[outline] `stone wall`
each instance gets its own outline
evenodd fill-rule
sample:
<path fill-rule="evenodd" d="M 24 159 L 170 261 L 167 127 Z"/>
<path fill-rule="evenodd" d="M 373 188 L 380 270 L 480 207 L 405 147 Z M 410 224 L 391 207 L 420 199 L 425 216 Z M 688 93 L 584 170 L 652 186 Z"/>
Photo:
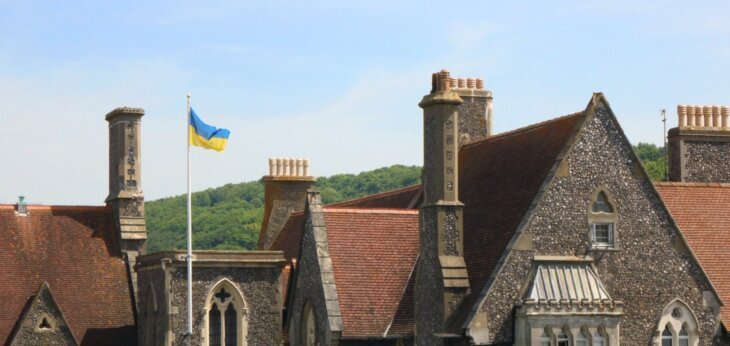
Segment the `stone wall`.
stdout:
<path fill-rule="evenodd" d="M 287 326 L 291 345 L 300 345 L 302 333 L 301 328 L 304 305 L 309 302 L 313 308 L 316 326 L 316 345 L 339 345 L 343 326 L 337 296 L 334 274 L 329 254 L 325 227 L 318 193 L 312 192 L 308 198 L 310 202 L 307 209 L 307 220 L 303 235 L 301 251 L 296 273 L 294 292 L 289 296 L 293 298 L 288 304 L 288 317 Z"/>
<path fill-rule="evenodd" d="M 686 150 L 685 159 L 686 176 L 684 181 L 689 182 L 713 182 L 730 183 L 730 142 L 711 142 L 685 141 Z"/>
<path fill-rule="evenodd" d="M 630 147 L 605 108 L 599 108 L 585 124 L 568 156 L 569 177 L 555 177 L 545 192 L 522 236 L 532 239 L 532 250 L 514 251 L 508 256 L 502 269 L 492 286 L 482 307 L 488 318 L 489 336 L 493 343 L 511 343 L 513 339 L 513 303 L 520 298 L 520 288 L 527 282 L 532 259 L 535 255 L 590 256 L 594 258 L 597 272 L 613 299 L 624 300 L 624 315 L 620 325 L 621 345 L 649 345 L 663 309 L 674 297 L 685 301 L 698 317 L 700 345 L 713 345 L 718 323 L 710 308 L 703 305 L 703 292 L 711 289 L 709 283 L 692 257 L 684 248 L 677 230 L 672 223 L 650 181 L 638 172 Z M 615 197 L 615 207 L 619 215 L 615 226 L 616 250 L 591 250 L 587 213 L 593 195 L 599 186 L 604 187 Z"/>
<path fill-rule="evenodd" d="M 280 274 L 285 262 L 281 252 L 265 251 L 195 251 L 193 266 L 193 334 L 189 345 L 204 345 L 206 302 L 213 289 L 224 279 L 229 281 L 243 296 L 245 302 L 247 327 L 246 340 L 248 345 L 281 345 L 282 330 Z M 184 339 L 187 332 L 187 270 L 183 252 L 166 252 L 141 257 L 138 267 L 140 306 L 138 329 L 139 345 L 149 345 L 152 339 L 155 345 L 187 345 Z M 148 320 L 152 315 L 155 319 L 155 339 L 149 336 L 150 324 Z M 150 297 L 154 297 L 157 309 L 156 314 L 147 311 L 153 304 L 149 303 Z"/>
<path fill-rule="evenodd" d="M 18 326 L 11 341 L 7 344 L 13 346 L 32 345 L 76 345 L 78 344 L 64 318 L 62 313 L 55 302 L 46 284 L 44 284 L 37 294 L 32 298 L 29 306 Z M 46 318 L 46 324 L 39 328 L 43 321 Z"/>

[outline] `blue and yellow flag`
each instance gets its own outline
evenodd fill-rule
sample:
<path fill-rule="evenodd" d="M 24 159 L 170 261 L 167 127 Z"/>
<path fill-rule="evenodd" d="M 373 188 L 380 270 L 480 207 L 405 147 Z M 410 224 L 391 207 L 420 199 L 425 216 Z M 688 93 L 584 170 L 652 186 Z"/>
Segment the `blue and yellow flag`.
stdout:
<path fill-rule="evenodd" d="M 221 152 L 224 151 L 230 132 L 228 129 L 221 129 L 205 124 L 197 115 L 191 107 L 190 111 L 189 128 L 189 136 L 190 144 L 192 145 L 214 150 Z"/>

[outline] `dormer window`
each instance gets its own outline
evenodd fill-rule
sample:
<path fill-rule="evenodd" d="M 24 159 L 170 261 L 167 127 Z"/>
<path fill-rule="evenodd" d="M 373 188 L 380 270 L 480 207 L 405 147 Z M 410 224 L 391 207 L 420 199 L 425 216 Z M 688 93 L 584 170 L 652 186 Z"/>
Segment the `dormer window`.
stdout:
<path fill-rule="evenodd" d="M 605 189 L 599 189 L 594 193 L 588 213 L 588 219 L 590 226 L 590 230 L 589 235 L 591 248 L 596 250 L 607 249 L 612 249 L 616 248 L 616 223 L 618 216 L 612 199 Z"/>

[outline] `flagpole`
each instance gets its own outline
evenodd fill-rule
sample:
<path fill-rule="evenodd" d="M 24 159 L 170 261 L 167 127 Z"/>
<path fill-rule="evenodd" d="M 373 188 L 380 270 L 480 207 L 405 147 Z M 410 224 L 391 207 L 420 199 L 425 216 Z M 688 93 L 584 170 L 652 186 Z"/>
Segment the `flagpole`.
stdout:
<path fill-rule="evenodd" d="M 190 140 L 190 112 L 191 114 L 190 102 L 191 94 L 187 93 L 187 98 L 187 147 L 187 270 L 188 300 L 187 304 L 188 318 L 188 328 L 187 332 L 188 336 L 188 344 L 191 344 L 193 332 L 192 319 L 193 315 L 192 308 L 192 214 L 191 193 L 191 189 Z"/>

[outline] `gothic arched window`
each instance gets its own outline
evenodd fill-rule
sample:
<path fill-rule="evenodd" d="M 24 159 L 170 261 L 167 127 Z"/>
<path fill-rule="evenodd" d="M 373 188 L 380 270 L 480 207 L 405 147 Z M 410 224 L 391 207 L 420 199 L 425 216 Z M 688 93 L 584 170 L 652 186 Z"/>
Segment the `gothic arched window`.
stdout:
<path fill-rule="evenodd" d="M 575 339 L 575 345 L 578 346 L 588 346 L 588 338 L 586 334 L 584 329 L 581 329 L 579 333 L 577 335 Z"/>
<path fill-rule="evenodd" d="M 241 346 L 246 345 L 247 319 L 247 313 L 245 301 L 239 290 L 229 280 L 222 280 L 211 291 L 207 300 L 206 307 L 206 322 L 205 324 L 206 332 L 202 334 L 206 337 L 206 344 L 209 346 Z"/>
<path fill-rule="evenodd" d="M 618 216 L 615 208 L 612 199 L 605 189 L 599 188 L 593 195 L 589 209 L 588 216 L 590 227 L 590 243 L 592 249 L 608 249 L 616 247 L 617 232 L 615 227 Z"/>
<path fill-rule="evenodd" d="M 301 344 L 305 346 L 312 346 L 316 344 L 316 321 L 313 308 L 311 303 L 307 300 L 302 311 L 301 328 Z"/>
<path fill-rule="evenodd" d="M 661 346 L 695 346 L 699 345 L 699 337 L 697 331 L 698 326 L 696 317 L 686 304 L 678 299 L 676 299 L 671 302 L 663 309 L 661 317 L 659 321 L 655 342 L 660 342 Z"/>

